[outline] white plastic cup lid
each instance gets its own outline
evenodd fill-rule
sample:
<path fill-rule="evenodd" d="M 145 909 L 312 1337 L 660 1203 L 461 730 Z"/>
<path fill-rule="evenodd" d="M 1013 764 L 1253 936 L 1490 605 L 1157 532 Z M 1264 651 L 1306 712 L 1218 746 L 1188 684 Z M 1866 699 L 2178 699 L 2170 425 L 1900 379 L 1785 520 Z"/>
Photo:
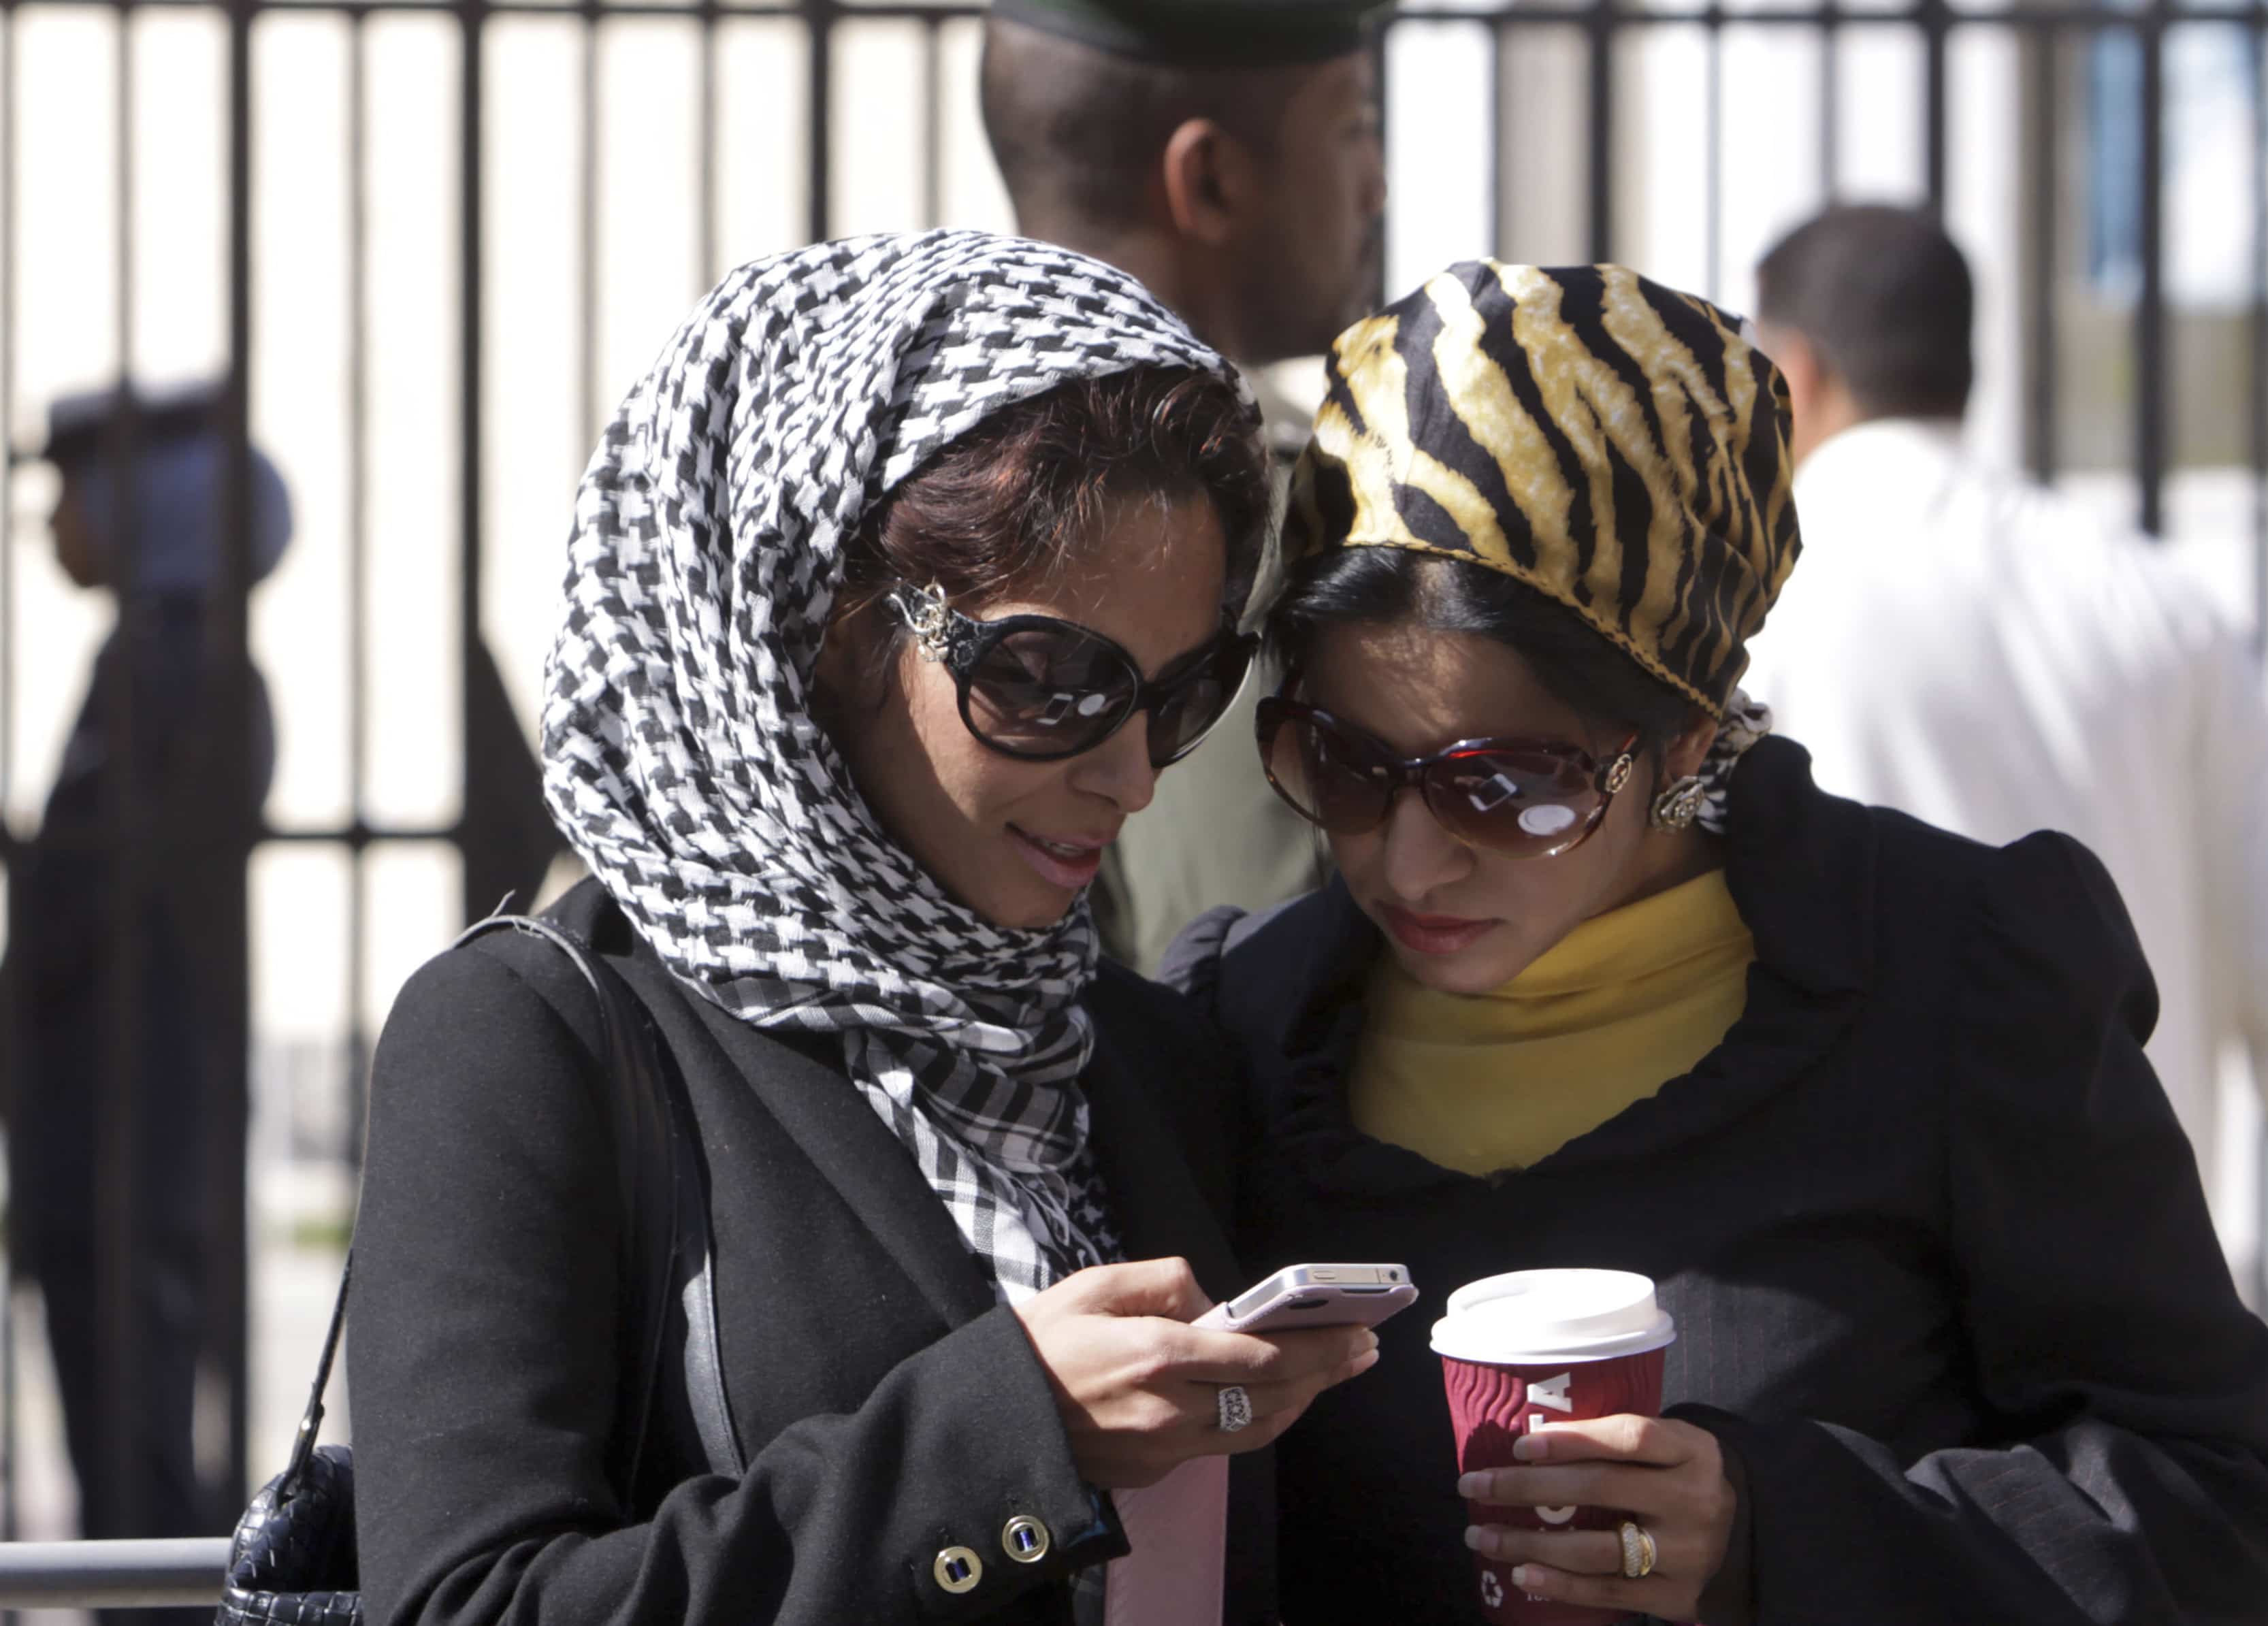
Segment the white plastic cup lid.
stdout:
<path fill-rule="evenodd" d="M 1458 1289 L 1448 1300 L 1448 1314 L 1433 1325 L 1432 1342 L 1435 1352 L 1455 1358 L 1498 1365 L 1605 1359 L 1653 1350 L 1675 1340 L 1675 1321 L 1657 1305 L 1653 1280 L 1632 1271 L 1547 1268 L 1485 1277 Z"/>

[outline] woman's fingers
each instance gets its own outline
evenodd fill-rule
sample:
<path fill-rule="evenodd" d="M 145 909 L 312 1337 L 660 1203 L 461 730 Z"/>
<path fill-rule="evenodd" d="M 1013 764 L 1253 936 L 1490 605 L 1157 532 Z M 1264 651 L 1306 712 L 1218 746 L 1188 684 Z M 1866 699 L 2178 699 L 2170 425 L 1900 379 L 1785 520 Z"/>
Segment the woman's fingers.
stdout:
<path fill-rule="evenodd" d="M 1244 1393 L 1252 1422 L 1232 1433 L 1220 1428 L 1222 1391 L 1232 1385 L 1199 1379 L 1177 1383 L 1160 1393 L 1175 1409 L 1172 1422 L 1160 1422 L 1157 1433 L 1196 1432 L 1233 1443 L 1226 1446 L 1200 1446 L 1199 1449 L 1246 1448 L 1253 1433 L 1265 1424 L 1290 1425 L 1325 1388 L 1366 1372 L 1380 1358 L 1373 1347 L 1334 1368 L 1303 1372 L 1297 1377 L 1274 1380 L 1255 1380 L 1233 1384 Z"/>
<path fill-rule="evenodd" d="M 1326 1387 L 1341 1368 L 1379 1348 L 1376 1333 L 1364 1327 L 1319 1328 L 1283 1334 L 1253 1335 L 1191 1328 L 1177 1353 L 1176 1376 L 1197 1382 L 1245 1385 L 1313 1380 Z"/>
<path fill-rule="evenodd" d="M 1281 1434 L 1323 1388 L 1358 1374 L 1376 1362 L 1377 1336 L 1359 1327 L 1320 1328 L 1278 1335 L 1237 1334 L 1188 1325 L 1210 1305 L 1185 1262 L 1173 1259 L 1098 1267 L 1079 1272 L 1018 1306 L 1017 1313 L 1054 1389 L 1079 1466 L 1092 1482 L 1111 1489 L 1150 1483 L 1189 1458 L 1260 1448 Z M 1220 1428 L 1220 1392 L 1231 1385 L 1245 1389 L 1251 1420 L 1233 1432 Z"/>
<path fill-rule="evenodd" d="M 1481 1506 L 1619 1509 L 1643 1526 L 1653 1544 L 1654 1571 L 1638 1580 L 1624 1577 L 1621 1534 L 1481 1524 L 1467 1530 L 1467 1543 L 1487 1556 L 1514 1565 L 1514 1584 L 1534 1596 L 1593 1608 L 1690 1620 L 1701 1590 L 1721 1567 L 1736 1507 L 1719 1446 L 1706 1431 L 1675 1420 L 1621 1416 L 1553 1425 L 1517 1442 L 1521 1465 L 1469 1472 L 1459 1479 L 1459 1492 Z"/>
<path fill-rule="evenodd" d="M 1512 1563 L 1533 1562 L 1569 1573 L 1620 1575 L 1624 1558 L 1618 1528 L 1598 1531 L 1541 1530 L 1498 1525 L 1468 1527 L 1465 1544 L 1486 1556 Z M 1655 1542 L 1653 1573 L 1697 1584 L 1713 1575 L 1722 1556 L 1711 1556 L 1705 1534 L 1692 1527 L 1660 1524 L 1638 1519 Z"/>
<path fill-rule="evenodd" d="M 1690 1493 L 1678 1469 L 1706 1464 L 1713 1479 L 1721 1459 L 1712 1436 L 1690 1424 L 1669 1419 L 1624 1415 L 1551 1424 L 1521 1437 L 1513 1448 L 1521 1465 L 1470 1471 L 1459 1479 L 1459 1492 L 1473 1502 L 1507 1506 L 1599 1505 L 1658 1512 Z"/>
<path fill-rule="evenodd" d="M 1296 1416 L 1326 1388 L 1366 1372 L 1379 1358 L 1375 1349 L 1359 1354 L 1336 1369 L 1306 1374 L 1299 1378 L 1270 1382 L 1256 1381 L 1235 1386 L 1243 1388 L 1256 1420 L 1270 1418 L 1287 1412 Z M 1217 1427 L 1220 1386 L 1201 1382 L 1197 1387 L 1199 1409 Z"/>
<path fill-rule="evenodd" d="M 1233 1433 L 1219 1428 L 1218 1385 L 1179 1385 L 1180 1399 L 1150 1396 L 1152 1409 L 1142 1427 L 1116 1429 L 1098 1437 L 1080 1464 L 1092 1483 L 1111 1490 L 1152 1485 L 1181 1463 L 1201 1456 L 1241 1454 L 1267 1447 L 1300 1418 L 1317 1391 L 1313 1386 L 1247 1386 L 1254 1420 Z"/>
<path fill-rule="evenodd" d="M 1200 1380 L 1176 1384 L 1167 1394 L 1153 1394 L 1151 1399 L 1161 1408 L 1152 1414 L 1151 1425 L 1145 1430 L 1150 1449 L 1174 1460 L 1210 1454 L 1239 1454 L 1265 1447 L 1295 1423 L 1322 1389 L 1366 1372 L 1380 1358 L 1373 1347 L 1336 1369 L 1307 1372 L 1295 1379 L 1238 1384 L 1246 1394 L 1251 1421 L 1233 1431 L 1220 1428 L 1220 1393 L 1226 1385 Z"/>
<path fill-rule="evenodd" d="M 1512 1574 L 1513 1586 L 1533 1597 L 1606 1610 L 1620 1615 L 1648 1615 L 1664 1619 L 1690 1619 L 1698 1590 L 1690 1585 L 1679 1585 L 1660 1575 L 1636 1580 L 1624 1578 L 1617 1571 L 1610 1575 L 1572 1573 L 1535 1561 L 1515 1565 Z"/>
<path fill-rule="evenodd" d="M 1460 1477 L 1459 1490 L 1469 1500 L 1480 1505 L 1511 1507 L 1598 1507 L 1624 1510 L 1635 1514 L 1665 1514 L 1679 1510 L 1691 1497 L 1691 1490 L 1678 1479 L 1654 1467 L 1609 1462 L 1476 1470 Z"/>
<path fill-rule="evenodd" d="M 1597 1418 L 1550 1423 L 1537 1427 L 1514 1443 L 1514 1454 L 1526 1463 L 1559 1463 L 1591 1460 L 1624 1460 L 1672 1468 L 1696 1456 L 1706 1432 L 1680 1421 L 1631 1414 L 1621 1414 Z"/>
<path fill-rule="evenodd" d="M 1081 1313 L 1125 1317 L 1154 1316 L 1175 1321 L 1189 1321 L 1211 1308 L 1213 1301 L 1204 1292 L 1186 1259 L 1174 1257 L 1092 1267 L 1072 1274 L 1047 1291 L 1060 1295 Z"/>
<path fill-rule="evenodd" d="M 1623 1564 L 1620 1536 L 1616 1531 L 1529 1531 L 1498 1526 L 1478 1526 L 1467 1528 L 1465 1544 L 1485 1556 L 1512 1563 L 1536 1562 L 1566 1572 L 1619 1576 Z"/>

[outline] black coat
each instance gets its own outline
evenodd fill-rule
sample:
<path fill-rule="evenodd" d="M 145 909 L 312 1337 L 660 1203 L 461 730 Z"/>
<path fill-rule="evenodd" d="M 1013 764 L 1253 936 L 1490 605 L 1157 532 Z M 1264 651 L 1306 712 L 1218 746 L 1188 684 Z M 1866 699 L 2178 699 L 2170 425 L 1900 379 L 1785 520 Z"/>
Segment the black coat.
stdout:
<path fill-rule="evenodd" d="M 518 933 L 494 934 L 425 966 L 398 1000 L 376 1056 L 349 1350 L 357 1463 L 362 1575 L 374 1622 L 534 1625 L 1068 1620 L 1071 1571 L 1125 1550 L 1113 1512 L 1078 1475 L 1043 1368 L 909 1156 L 841 1071 L 839 1042 L 794 1043 L 758 1031 L 692 994 L 659 965 L 595 883 L 585 883 L 554 915 L 598 945 L 638 991 L 688 1090 L 710 1170 L 720 1354 L 748 1470 L 739 1481 L 706 1473 L 678 1361 L 665 1360 L 658 1428 L 630 1505 L 607 1478 L 607 1448 L 618 1416 L 616 1330 L 627 1301 L 616 1264 L 622 1214 L 593 994 L 558 950 Z M 1108 968 L 1087 997 L 1100 1040 L 1086 1077 L 1094 1150 L 1130 1257 L 1183 1254 L 1216 1298 L 1243 1284 L 1219 1221 L 1232 1173 L 1219 1107 L 1226 1096 L 1202 1028 L 1167 991 Z M 1236 1626 L 1269 1618 L 1270 1496 L 1263 1458 L 1240 1457 L 1233 1480 L 1230 1613 Z M 1003 1556 L 1002 1528 L 1016 1514 L 1036 1515 L 1052 1534 L 1052 1551 L 1028 1567 Z M 978 1587 L 954 1597 L 933 1578 L 935 1556 L 958 1544 L 983 1560 Z"/>
<path fill-rule="evenodd" d="M 2268 1621 L 2268 1331 L 2239 1305 L 2209 1222 L 2190 1150 L 2142 1052 L 2156 997 L 2124 909 L 2100 864 L 2069 838 L 2043 834 L 1997 850 L 1817 791 L 1800 747 L 1764 741 L 1734 778 L 1727 879 L 1757 945 L 1743 1015 L 1695 1070 L 1527 1170 L 1471 1179 L 1364 1136 L 1350 1123 L 1344 1084 L 1380 938 L 1339 887 L 1250 918 L 1218 912 L 1190 929 L 1167 971 L 1210 1005 L 1247 1058 L 1258 1122 L 1239 1242 L 1257 1268 L 1309 1258 L 1406 1262 L 1428 1300 L 1382 1329 L 1383 1359 L 1369 1376 L 1324 1395 L 1278 1448 L 1286 1622 L 1473 1619 L 1476 1594 L 1431 1319 L 1451 1290 L 1490 1273 L 1537 1266 L 1620 1267 L 1654 1277 L 1679 1328 L 1666 1380 L 1675 1414 L 1714 1431 L 1745 1477 L 1743 1564 L 1757 1622 L 1832 1626 Z"/>

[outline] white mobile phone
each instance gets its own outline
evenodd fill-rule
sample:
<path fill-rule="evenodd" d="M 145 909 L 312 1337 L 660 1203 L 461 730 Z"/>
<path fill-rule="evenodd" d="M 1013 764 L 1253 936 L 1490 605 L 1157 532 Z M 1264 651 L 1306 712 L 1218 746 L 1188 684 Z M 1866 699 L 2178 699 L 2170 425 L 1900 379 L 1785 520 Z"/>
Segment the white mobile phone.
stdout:
<path fill-rule="evenodd" d="M 1382 1264 L 1305 1264 L 1281 1269 L 1243 1294 L 1215 1306 L 1194 1322 L 1197 1327 L 1242 1332 L 1282 1331 L 1343 1324 L 1374 1327 L 1416 1300 L 1419 1294 L 1404 1266 Z"/>

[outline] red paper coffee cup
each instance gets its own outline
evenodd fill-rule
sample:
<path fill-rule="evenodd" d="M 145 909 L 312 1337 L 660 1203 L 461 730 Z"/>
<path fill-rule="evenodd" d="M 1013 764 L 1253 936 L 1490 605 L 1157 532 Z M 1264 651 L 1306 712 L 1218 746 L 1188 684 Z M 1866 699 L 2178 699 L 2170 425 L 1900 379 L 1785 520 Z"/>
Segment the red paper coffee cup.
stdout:
<path fill-rule="evenodd" d="M 1674 1321 L 1657 1306 L 1652 1280 L 1637 1273 L 1583 1269 L 1538 1269 L 1489 1277 L 1460 1289 L 1449 1300 L 1449 1314 L 1434 1325 L 1432 1344 L 1443 1361 L 1445 1386 L 1457 1442 L 1460 1472 L 1514 1465 L 1513 1441 L 1540 1424 L 1659 1411 L 1667 1347 L 1675 1338 Z M 1620 1613 L 1531 1598 L 1513 1587 L 1511 1564 L 1475 1555 L 1483 1614 L 1499 1626 L 1594 1626 L 1622 1618 Z M 1626 1515 L 1616 1510 L 1578 1507 L 1524 1509 L 1468 1504 L 1470 1522 L 1545 1530 L 1614 1529 Z"/>

